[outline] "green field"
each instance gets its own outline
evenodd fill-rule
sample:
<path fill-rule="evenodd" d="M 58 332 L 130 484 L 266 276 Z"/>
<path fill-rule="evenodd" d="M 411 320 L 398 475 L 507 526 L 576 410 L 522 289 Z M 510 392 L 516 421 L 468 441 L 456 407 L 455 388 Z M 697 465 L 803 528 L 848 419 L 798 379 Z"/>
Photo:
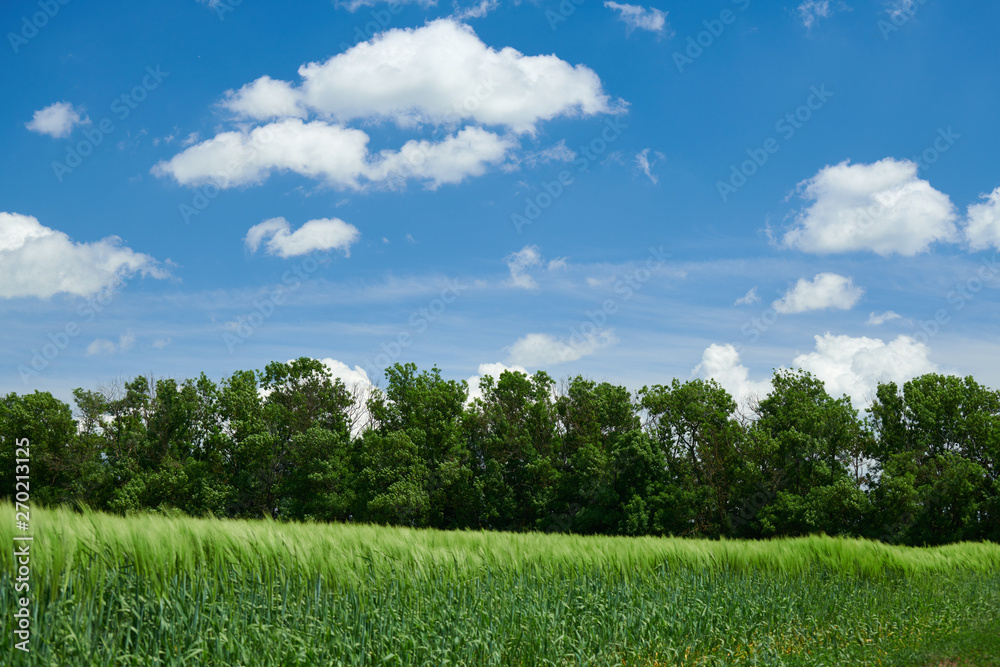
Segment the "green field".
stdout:
<path fill-rule="evenodd" d="M 34 509 L 30 583 L 33 608 L 31 656 L 4 644 L 1 663 L 42 665 L 796 665 L 933 665 L 942 659 L 967 658 L 974 664 L 996 665 L 1000 649 L 1000 546 L 966 543 L 930 549 L 895 547 L 866 541 L 817 537 L 756 542 L 435 531 L 334 524 L 302 524 L 142 516 L 128 517 Z M 0 607 L 14 610 L 11 549 L 5 549 Z M 0 533 L 9 546 L 15 534 L 13 507 L 4 504 Z M 4 613 L 4 636 L 12 637 L 12 614 Z"/>

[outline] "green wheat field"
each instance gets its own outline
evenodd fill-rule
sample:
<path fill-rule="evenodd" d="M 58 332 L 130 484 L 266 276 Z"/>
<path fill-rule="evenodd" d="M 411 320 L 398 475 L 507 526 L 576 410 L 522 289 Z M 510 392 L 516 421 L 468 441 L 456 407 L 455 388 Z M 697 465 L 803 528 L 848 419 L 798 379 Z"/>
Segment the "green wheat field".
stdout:
<path fill-rule="evenodd" d="M 1000 665 L 1000 545 L 965 543 L 921 550 L 858 540 L 817 537 L 752 542 L 417 530 L 371 526 L 177 518 L 155 515 L 124 517 L 59 509 L 33 509 L 30 587 L 33 617 L 30 654 L 24 654 L 7 641 L 0 656 L 3 665 L 668 665 L 937 665 L 950 658 L 977 665 Z M 12 549 L 5 552 L 0 606 L 15 609 Z M 16 533 L 13 506 L 4 504 L 0 534 L 9 546 Z M 12 637 L 13 618 L 4 614 L 4 635 Z"/>

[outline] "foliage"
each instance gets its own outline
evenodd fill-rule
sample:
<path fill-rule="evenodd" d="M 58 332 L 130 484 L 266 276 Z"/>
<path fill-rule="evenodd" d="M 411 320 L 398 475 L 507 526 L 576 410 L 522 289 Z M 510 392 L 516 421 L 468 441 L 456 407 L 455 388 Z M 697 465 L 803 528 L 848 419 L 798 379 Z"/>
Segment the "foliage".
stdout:
<path fill-rule="evenodd" d="M 694 380 L 644 387 L 633 395 L 624 387 L 575 376 L 558 387 L 548 374 L 507 372 L 480 380 L 481 396 L 470 402 L 466 384 L 406 363 L 387 368 L 385 388 L 354 394 L 317 359 L 302 358 L 285 363 L 273 362 L 260 371 L 239 371 L 217 384 L 204 376 L 186 381 L 141 377 L 74 393 L 77 413 L 48 394 L 9 395 L 0 400 L 0 458 L 11 490 L 15 439 L 28 438 L 32 444 L 32 500 L 43 505 L 79 504 L 124 515 L 147 511 L 218 517 L 391 524 L 418 527 L 620 535 L 761 538 L 818 534 L 864 537 L 914 546 L 1000 538 L 1000 394 L 966 378 L 929 374 L 898 386 L 882 383 L 864 420 L 845 397 L 830 397 L 821 381 L 804 371 L 775 372 L 772 391 L 744 412 L 716 381 Z"/>

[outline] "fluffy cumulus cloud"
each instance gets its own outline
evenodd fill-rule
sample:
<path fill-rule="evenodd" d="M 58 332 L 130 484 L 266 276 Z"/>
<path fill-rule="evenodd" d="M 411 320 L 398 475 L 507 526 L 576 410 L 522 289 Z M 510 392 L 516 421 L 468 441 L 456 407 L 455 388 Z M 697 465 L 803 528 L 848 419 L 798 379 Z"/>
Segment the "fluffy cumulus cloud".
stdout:
<path fill-rule="evenodd" d="M 716 380 L 737 402 L 741 406 L 745 406 L 749 401 L 764 398 L 771 389 L 770 380 L 756 381 L 750 379 L 747 367 L 742 364 L 738 350 L 731 344 L 720 345 L 712 344 L 704 352 L 701 362 L 694 368 L 694 373 L 706 379 Z"/>
<path fill-rule="evenodd" d="M 508 348 L 508 363 L 519 366 L 539 368 L 580 359 L 619 342 L 612 329 L 596 329 L 587 333 L 574 332 L 569 338 L 562 339 L 547 334 L 531 333 L 519 339 Z"/>
<path fill-rule="evenodd" d="M 507 365 L 498 362 L 496 363 L 484 363 L 479 365 L 477 374 L 472 376 L 467 379 L 469 389 L 468 402 L 470 403 L 476 399 L 482 398 L 482 390 L 480 386 L 480 382 L 483 377 L 487 375 L 499 380 L 500 375 L 506 371 L 519 372 L 528 374 L 528 372 L 524 367 L 516 365 Z"/>
<path fill-rule="evenodd" d="M 47 298 L 60 293 L 82 296 L 89 296 L 118 285 L 124 278 L 139 274 L 160 278 L 168 277 L 169 273 L 151 257 L 123 246 L 120 238 L 112 237 L 90 243 L 76 243 L 65 233 L 45 227 L 34 217 L 14 213 L 0 212 L 0 298 L 30 297 Z"/>
<path fill-rule="evenodd" d="M 778 300 L 772 304 L 777 313 L 790 314 L 829 309 L 849 310 L 858 302 L 864 293 L 863 289 L 854 285 L 852 278 L 830 273 L 822 273 L 815 276 L 813 280 L 801 279 Z"/>
<path fill-rule="evenodd" d="M 334 379 L 340 379 L 351 394 L 354 400 L 354 404 L 350 409 L 349 419 L 351 432 L 354 437 L 360 436 L 371 421 L 371 416 L 367 408 L 367 400 L 376 387 L 364 369 L 357 365 L 352 368 L 347 364 L 332 358 L 325 358 L 320 360 L 327 368 Z"/>
<path fill-rule="evenodd" d="M 1000 186 L 990 194 L 983 196 L 983 201 L 972 205 L 968 207 L 967 224 L 964 231 L 967 242 L 972 250 L 982 250 L 990 248 L 1000 249 Z"/>
<path fill-rule="evenodd" d="M 440 142 L 410 140 L 398 151 L 382 151 L 365 172 L 365 176 L 369 181 L 400 185 L 410 177 L 427 183 L 432 189 L 444 184 L 457 184 L 467 177 L 480 176 L 492 165 L 502 162 L 515 145 L 512 140 L 477 127 L 467 127 Z"/>
<path fill-rule="evenodd" d="M 902 335 L 888 343 L 878 338 L 856 337 L 827 334 L 815 337 L 816 347 L 814 352 L 803 354 L 794 359 L 793 366 L 810 372 L 823 381 L 829 394 L 835 397 L 848 395 L 855 407 L 862 408 L 867 406 L 874 395 L 878 383 L 892 381 L 901 384 L 917 376 L 938 371 L 938 366 L 929 360 L 929 347 L 909 336 Z"/>
<path fill-rule="evenodd" d="M 827 391 L 833 397 L 848 396 L 855 408 L 864 409 L 869 405 L 879 382 L 893 381 L 900 384 L 925 373 L 938 372 L 938 367 L 928 359 L 929 347 L 909 336 L 900 336 L 890 342 L 872 338 L 827 334 L 815 336 L 815 351 L 796 356 L 790 366 L 810 372 L 824 383 Z M 751 380 L 749 371 L 741 362 L 739 353 L 734 346 L 713 344 L 706 349 L 701 362 L 694 370 L 700 377 L 715 379 L 742 405 L 746 405 L 747 399 L 762 398 L 773 388 L 769 380 Z"/>
<path fill-rule="evenodd" d="M 211 139 L 194 145 L 167 161 L 158 163 L 152 170 L 155 175 L 173 177 L 180 185 L 198 185 L 211 182 L 222 188 L 261 183 L 274 171 L 291 171 L 309 177 L 321 179 L 338 186 L 359 187 L 358 178 L 366 162 L 368 137 L 364 132 L 318 122 L 305 123 L 296 118 L 256 128 L 249 132 L 239 131 L 224 132 Z"/>
<path fill-rule="evenodd" d="M 223 132 L 153 166 L 152 173 L 191 187 L 211 182 L 221 188 L 263 183 L 274 172 L 292 172 L 340 189 L 398 189 L 413 179 L 432 188 L 477 176 L 498 165 L 516 169 L 521 134 L 533 134 L 539 122 L 561 117 L 624 112 L 625 104 L 606 95 L 599 77 L 590 68 L 565 62 L 554 55 L 527 56 L 510 47 L 496 50 L 483 43 L 469 26 L 452 19 L 440 19 L 418 28 L 388 30 L 323 62 L 310 62 L 298 68 L 299 80 L 291 82 L 264 76 L 226 94 L 220 105 L 232 114 L 240 129 Z M 403 128 L 435 127 L 434 140 L 411 139 L 400 148 L 370 152 L 368 132 L 347 126 L 354 121 L 370 128 L 388 122 Z M 564 159 L 568 151 L 564 148 L 551 158 Z"/>
<path fill-rule="evenodd" d="M 619 13 L 619 19 L 625 23 L 628 32 L 638 29 L 659 33 L 663 33 L 667 29 L 666 12 L 656 8 L 646 8 L 638 5 L 622 4 L 611 1 L 606 1 L 603 6 Z"/>
<path fill-rule="evenodd" d="M 314 251 L 322 251 L 336 249 L 348 254 L 350 246 L 361 235 L 358 229 L 338 218 L 310 220 L 293 232 L 286 218 L 279 217 L 266 220 L 250 228 L 244 240 L 247 248 L 252 252 L 256 252 L 260 245 L 265 242 L 268 254 L 286 258 L 308 254 Z"/>
<path fill-rule="evenodd" d="M 365 369 L 357 365 L 352 368 L 347 364 L 338 360 L 330 358 L 325 358 L 320 361 L 327 367 L 334 378 L 340 379 L 348 390 L 363 389 L 374 386 Z"/>
<path fill-rule="evenodd" d="M 388 120 L 405 127 L 420 123 L 456 123 L 462 121 L 507 127 L 516 132 L 533 132 L 537 122 L 567 115 L 589 115 L 614 111 L 617 106 L 604 92 L 598 75 L 583 65 L 574 66 L 553 55 L 527 56 L 508 46 L 498 51 L 484 44 L 468 25 L 444 18 L 415 29 L 390 29 L 323 62 L 308 63 L 299 68 L 299 83 L 283 82 L 264 77 L 228 93 L 223 105 L 241 117 L 264 121 L 281 116 L 301 116 L 307 112 L 339 122 Z"/>
<path fill-rule="evenodd" d="M 84 116 L 81 110 L 77 109 L 71 104 L 67 102 L 59 102 L 34 112 L 32 120 L 25 125 L 30 131 L 48 135 L 54 138 L 63 138 L 69 136 L 75 126 L 89 124 L 89 119 Z"/>
<path fill-rule="evenodd" d="M 846 162 L 820 170 L 815 176 L 799 185 L 801 195 L 812 204 L 796 215 L 795 225 L 783 236 L 782 244 L 786 247 L 819 254 L 859 251 L 871 251 L 884 256 L 895 253 L 910 256 L 926 251 L 934 242 L 951 242 L 956 240 L 956 212 L 948 196 L 934 189 L 928 182 L 917 177 L 918 164 L 910 161 L 887 158 L 872 164 L 850 164 Z"/>
<path fill-rule="evenodd" d="M 245 131 L 230 131 L 190 147 L 168 161 L 159 162 L 152 170 L 153 175 L 173 177 L 180 185 L 193 186 L 212 183 L 221 188 L 263 183 L 272 173 L 291 172 L 322 181 L 335 188 L 360 190 L 369 185 L 397 186 L 411 178 L 423 181 L 432 189 L 447 183 L 457 183 L 467 177 L 482 175 L 490 165 L 502 162 L 514 145 L 512 140 L 476 127 L 465 128 L 439 142 L 409 140 L 399 151 L 385 150 L 373 156 L 368 149 L 369 136 L 362 131 L 317 121 L 305 122 L 299 119 L 287 119 Z"/>

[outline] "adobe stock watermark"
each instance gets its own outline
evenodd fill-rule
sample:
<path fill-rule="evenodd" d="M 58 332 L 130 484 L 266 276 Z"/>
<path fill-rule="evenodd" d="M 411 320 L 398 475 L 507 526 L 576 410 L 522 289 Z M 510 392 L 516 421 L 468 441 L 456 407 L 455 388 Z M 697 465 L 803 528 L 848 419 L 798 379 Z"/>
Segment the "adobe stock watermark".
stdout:
<path fill-rule="evenodd" d="M 763 310 L 758 316 L 752 317 L 743 324 L 740 330 L 741 334 L 745 339 L 749 339 L 749 344 L 753 344 L 757 342 L 763 334 L 776 324 L 781 314 L 774 306 L 777 300 Z M 786 296 L 787 292 L 781 289 L 775 290 L 779 300 Z M 734 347 L 740 352 L 743 348 L 742 344 L 734 344 Z"/>
<path fill-rule="evenodd" d="M 407 328 L 401 331 L 389 342 L 383 342 L 380 346 L 381 351 L 373 359 L 369 358 L 364 360 L 364 367 L 370 378 L 379 377 L 385 369 L 392 365 L 413 342 L 415 337 L 426 332 L 430 325 L 444 315 L 450 305 L 454 303 L 469 286 L 461 284 L 457 279 L 447 279 L 439 295 L 426 305 L 412 312 L 407 321 Z"/>
<path fill-rule="evenodd" d="M 44 343 L 31 349 L 31 359 L 18 365 L 17 371 L 23 383 L 27 385 L 31 379 L 37 377 L 51 365 L 69 345 L 71 341 L 82 333 L 86 324 L 92 323 L 108 306 L 127 283 L 120 276 L 115 278 L 115 282 L 105 288 L 79 305 L 76 312 L 79 318 L 67 322 L 63 327 L 48 334 Z"/>
<path fill-rule="evenodd" d="M 560 23 L 564 22 L 575 13 L 577 7 L 583 4 L 586 0 L 561 0 L 555 11 L 547 9 L 544 15 L 550 26 L 551 30 L 555 30 Z"/>
<path fill-rule="evenodd" d="M 738 14 L 730 9 L 723 9 L 716 18 L 704 20 L 701 24 L 706 28 L 693 36 L 689 36 L 686 41 L 686 48 L 682 51 L 675 51 L 672 56 L 679 73 L 683 73 L 685 68 L 693 63 L 720 38 L 729 26 L 736 22 Z M 751 0 L 731 0 L 742 13 L 751 5 Z"/>
<path fill-rule="evenodd" d="M 780 151 L 782 144 L 779 139 L 772 136 L 765 140 L 760 147 L 747 149 L 745 154 L 749 157 L 737 166 L 733 164 L 730 168 L 730 175 L 727 181 L 717 181 L 716 187 L 721 200 L 725 202 L 748 182 L 770 160 L 772 156 Z M 834 94 L 826 89 L 825 85 L 810 86 L 810 94 L 804 103 L 791 112 L 787 113 L 775 122 L 774 128 L 784 142 L 790 141 L 813 117 L 815 112 L 819 111 Z"/>
<path fill-rule="evenodd" d="M 920 170 L 925 171 L 931 166 L 938 162 L 942 155 L 950 150 L 961 136 L 953 131 L 950 125 L 948 128 L 938 128 L 936 137 L 931 146 L 928 147 L 918 155 L 911 158 L 911 161 L 915 162 Z"/>
<path fill-rule="evenodd" d="M 72 0 L 40 0 L 37 4 L 40 11 L 34 12 L 30 17 L 26 15 L 21 17 L 21 24 L 18 32 L 8 32 L 7 37 L 13 52 L 16 56 L 20 52 L 21 48 L 26 45 L 44 29 L 54 17 L 58 15 L 62 7 L 68 4 Z"/>
<path fill-rule="evenodd" d="M 614 283 L 613 290 L 618 297 L 607 299 L 601 303 L 601 308 L 593 311 L 584 311 L 587 319 L 578 326 L 570 326 L 570 336 L 567 343 L 570 348 L 577 350 L 590 344 L 604 333 L 601 328 L 606 325 L 611 317 L 619 312 L 622 304 L 627 303 L 643 286 L 649 282 L 656 271 L 661 268 L 673 254 L 664 252 L 664 246 L 648 248 L 649 256 L 641 265 Z"/>
<path fill-rule="evenodd" d="M 926 4 L 927 0 L 897 0 L 897 6 L 888 10 L 889 20 L 879 19 L 876 24 L 884 41 L 888 41 L 891 35 L 897 32 L 913 18 L 917 12 L 919 8 Z"/>
<path fill-rule="evenodd" d="M 911 337 L 919 343 L 926 344 L 940 332 L 942 327 L 952 321 L 952 313 L 959 312 L 981 292 L 987 284 L 1000 276 L 1000 264 L 995 253 L 991 259 L 982 259 L 982 264 L 971 277 L 962 282 L 957 283 L 954 289 L 948 292 L 946 296 L 946 301 L 952 308 L 940 308 L 935 311 L 933 318 L 916 322 L 917 330 L 913 332 Z"/>
<path fill-rule="evenodd" d="M 215 11 L 220 21 L 225 21 L 226 15 L 233 12 L 237 6 L 241 5 L 243 0 L 208 0 L 209 7 Z"/>
<path fill-rule="evenodd" d="M 116 127 L 111 117 L 105 117 L 92 126 L 84 128 L 82 132 L 84 138 L 67 148 L 65 161 L 54 161 L 51 166 L 58 181 L 62 182 L 64 177 L 74 171 L 105 139 L 109 135 L 115 131 Z M 169 72 L 163 72 L 158 64 L 156 67 L 149 66 L 145 68 L 146 74 L 138 85 L 114 99 L 110 105 L 110 110 L 120 122 L 126 120 L 139 105 L 146 100 L 150 92 L 158 88 L 164 79 L 169 76 Z"/>
<path fill-rule="evenodd" d="M 540 190 L 536 195 L 524 198 L 525 204 L 520 213 L 516 212 L 510 215 L 511 222 L 517 232 L 522 233 L 524 227 L 532 224 L 564 194 L 567 188 L 575 182 L 572 172 L 567 169 L 560 171 L 553 179 L 541 181 Z M 618 118 L 606 120 L 603 130 L 587 144 L 579 147 L 578 153 L 574 163 L 578 173 L 584 173 L 608 150 L 609 146 L 617 140 L 628 126 Z"/>
<path fill-rule="evenodd" d="M 330 250 L 314 250 L 311 254 L 283 273 L 281 279 L 281 284 L 268 291 L 264 296 L 254 299 L 251 304 L 253 308 L 247 313 L 225 324 L 222 339 L 231 355 L 241 345 L 251 338 L 257 330 L 273 316 L 279 306 L 283 305 L 288 295 L 298 290 L 331 256 Z"/>

